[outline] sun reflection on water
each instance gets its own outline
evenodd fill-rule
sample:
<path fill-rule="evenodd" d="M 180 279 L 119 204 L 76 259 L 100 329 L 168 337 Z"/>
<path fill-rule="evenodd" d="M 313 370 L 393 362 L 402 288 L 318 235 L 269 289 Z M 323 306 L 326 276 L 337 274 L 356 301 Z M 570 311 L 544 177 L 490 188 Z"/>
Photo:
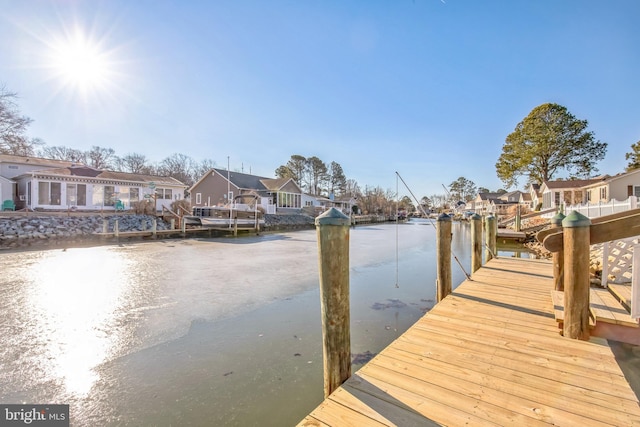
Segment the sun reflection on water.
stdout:
<path fill-rule="evenodd" d="M 34 332 L 40 345 L 45 347 L 43 364 L 48 366 L 47 371 L 57 383 L 63 383 L 68 393 L 85 396 L 98 379 L 95 367 L 106 360 L 115 350 L 119 339 L 118 316 L 122 315 L 131 285 L 129 271 L 132 265 L 125 255 L 107 247 L 70 249 L 65 251 L 52 251 L 31 267 L 30 277 L 32 281 L 28 307 L 32 310 L 30 323 L 37 325 Z"/>

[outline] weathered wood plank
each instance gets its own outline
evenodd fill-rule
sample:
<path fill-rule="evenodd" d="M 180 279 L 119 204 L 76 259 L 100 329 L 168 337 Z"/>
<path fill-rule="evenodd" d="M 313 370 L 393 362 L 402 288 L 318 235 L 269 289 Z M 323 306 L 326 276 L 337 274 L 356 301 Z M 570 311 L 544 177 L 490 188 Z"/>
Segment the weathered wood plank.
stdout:
<path fill-rule="evenodd" d="M 564 338 L 559 334 L 549 293 L 553 287 L 550 263 L 498 258 L 478 270 L 471 281 L 467 280 L 360 370 L 305 419 L 302 423 L 322 422 L 328 425 L 587 425 L 640 425 L 640 408 L 637 397 L 629 386 L 605 340 L 579 341 Z"/>
<path fill-rule="evenodd" d="M 606 289 L 601 289 L 591 288 L 590 293 L 591 303 L 590 307 L 596 316 L 596 321 L 600 321 L 637 328 L 640 326 L 637 321 L 630 316 L 630 315 L 617 299 Z"/>

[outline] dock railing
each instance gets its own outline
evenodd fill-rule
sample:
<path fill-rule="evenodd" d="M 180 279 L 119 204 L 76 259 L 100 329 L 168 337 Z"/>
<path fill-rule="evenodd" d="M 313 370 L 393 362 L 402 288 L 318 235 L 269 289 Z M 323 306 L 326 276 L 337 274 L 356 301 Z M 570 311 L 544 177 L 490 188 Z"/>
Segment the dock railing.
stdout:
<path fill-rule="evenodd" d="M 589 339 L 589 296 L 590 280 L 589 276 L 590 250 L 591 245 L 629 238 L 640 235 L 640 208 L 591 219 L 576 211 L 571 212 L 568 216 L 561 220 L 561 228 L 551 228 L 538 233 L 537 238 L 550 253 L 561 255 L 563 259 L 556 269 L 556 260 L 554 256 L 554 279 L 556 283 L 556 290 L 564 290 L 565 311 L 563 329 L 563 336 L 576 339 Z M 632 294 L 638 295 L 638 284 L 636 279 L 632 284 Z M 637 299 L 631 303 L 637 307 Z M 634 250 L 634 256 L 637 260 L 637 255 Z M 638 277 L 637 272 L 633 278 Z"/>

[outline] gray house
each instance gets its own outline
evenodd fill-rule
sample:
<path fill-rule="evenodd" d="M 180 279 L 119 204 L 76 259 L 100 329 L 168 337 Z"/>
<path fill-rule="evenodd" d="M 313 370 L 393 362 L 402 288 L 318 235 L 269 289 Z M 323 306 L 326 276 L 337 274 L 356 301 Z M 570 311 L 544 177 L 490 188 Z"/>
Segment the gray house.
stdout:
<path fill-rule="evenodd" d="M 300 212 L 302 205 L 302 189 L 290 178 L 270 178 L 220 169 L 212 168 L 195 183 L 189 190 L 192 207 L 217 206 L 225 206 L 230 203 L 252 205 L 256 203 L 268 214 L 281 213 L 295 213 Z"/>

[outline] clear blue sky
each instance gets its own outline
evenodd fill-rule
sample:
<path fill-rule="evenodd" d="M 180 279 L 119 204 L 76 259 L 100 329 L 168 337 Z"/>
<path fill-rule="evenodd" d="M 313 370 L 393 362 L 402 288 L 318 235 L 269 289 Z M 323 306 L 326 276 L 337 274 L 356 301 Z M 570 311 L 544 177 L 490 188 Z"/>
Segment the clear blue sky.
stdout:
<path fill-rule="evenodd" d="M 19 95 L 20 112 L 34 119 L 28 135 L 41 138 L 48 144 L 87 150 L 94 145 L 115 149 L 117 155 L 139 152 L 155 162 L 178 152 L 198 160 L 211 159 L 224 169 L 229 156 L 231 168 L 269 177 L 294 154 L 340 162 L 347 176 L 364 185 L 395 190 L 397 170 L 418 197 L 444 193 L 443 187 L 461 176 L 491 190 L 503 187 L 494 170 L 506 137 L 533 108 L 547 101 L 562 104 L 579 119 L 586 119 L 597 138 L 609 144 L 606 159 L 598 165 L 601 173 L 616 174 L 626 167 L 625 154 L 640 137 L 640 0 L 538 0 L 522 1 L 438 0 L 142 1 L 0 0 L 0 82 Z M 83 54 L 93 66 L 69 60 L 70 48 L 84 42 Z"/>

